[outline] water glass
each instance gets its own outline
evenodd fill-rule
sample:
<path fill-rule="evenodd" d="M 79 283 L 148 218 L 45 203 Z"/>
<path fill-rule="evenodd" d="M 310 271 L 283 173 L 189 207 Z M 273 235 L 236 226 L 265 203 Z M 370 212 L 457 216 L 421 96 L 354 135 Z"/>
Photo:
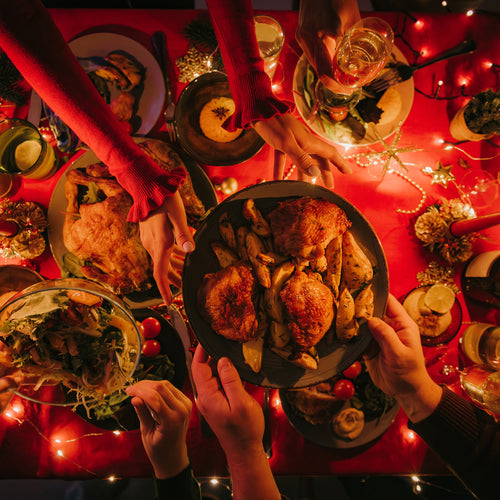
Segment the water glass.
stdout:
<path fill-rule="evenodd" d="M 46 179 L 56 172 L 58 164 L 58 159 L 53 148 L 42 136 L 36 126 L 28 121 L 15 118 L 0 121 L 0 173 L 11 175 L 21 175 L 22 177 L 34 179 Z"/>
<path fill-rule="evenodd" d="M 497 414 L 500 414 L 500 372 L 492 370 L 483 366 L 474 365 L 465 369 L 461 374 L 461 385 L 464 390 L 475 402 Z"/>
<path fill-rule="evenodd" d="M 486 365 L 494 369 L 500 370 L 500 327 L 485 323 L 476 323 L 467 327 L 462 336 L 460 343 L 463 353 L 474 363 Z"/>
<path fill-rule="evenodd" d="M 259 48 L 260 54 L 264 62 L 264 67 L 265 71 L 270 77 L 272 79 L 276 71 L 280 54 L 283 47 L 285 38 L 283 29 L 279 22 L 272 17 L 265 15 L 256 15 L 254 19 L 256 36 Z"/>

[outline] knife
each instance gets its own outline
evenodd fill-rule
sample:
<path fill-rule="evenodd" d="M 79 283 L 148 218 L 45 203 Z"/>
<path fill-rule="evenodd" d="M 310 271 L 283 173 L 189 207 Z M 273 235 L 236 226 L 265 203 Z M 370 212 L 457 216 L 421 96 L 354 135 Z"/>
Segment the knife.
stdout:
<path fill-rule="evenodd" d="M 183 346 L 186 362 L 187 375 L 193 394 L 196 403 L 198 395 L 192 373 L 192 354 L 190 350 L 191 344 L 191 339 L 185 321 L 176 305 L 171 304 L 167 306 L 167 310 L 170 317 L 170 323 L 176 331 L 180 339 Z M 214 434 L 212 430 L 201 413 L 198 411 L 201 429 L 204 436 L 209 437 L 213 436 Z"/>

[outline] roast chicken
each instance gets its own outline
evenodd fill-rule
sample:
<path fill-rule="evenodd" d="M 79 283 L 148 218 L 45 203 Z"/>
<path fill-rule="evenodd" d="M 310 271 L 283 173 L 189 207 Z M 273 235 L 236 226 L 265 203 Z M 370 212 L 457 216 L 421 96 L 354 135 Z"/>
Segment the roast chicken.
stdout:
<path fill-rule="evenodd" d="M 171 171 L 176 168 L 186 168 L 178 153 L 171 148 L 168 144 L 160 140 L 154 139 L 148 139 L 138 145 L 161 167 L 167 171 Z M 187 172 L 186 181 L 179 188 L 179 193 L 182 199 L 190 223 L 194 226 L 196 225 L 193 219 L 196 219 L 204 215 L 206 210 L 203 202 L 199 199 L 194 190 L 190 174 Z"/>
<path fill-rule="evenodd" d="M 198 293 L 198 301 L 201 314 L 210 325 L 215 332 L 231 340 L 245 342 L 255 337 L 258 326 L 257 316 L 254 304 L 257 283 L 249 263 L 244 261 L 238 261 L 214 273 L 210 273 L 205 276 Z"/>
<path fill-rule="evenodd" d="M 68 172 L 65 185 L 65 192 L 67 203 L 63 233 L 64 243 L 67 249 L 81 260 L 87 263 L 80 268 L 85 277 L 105 285 L 118 294 L 147 289 L 151 286 L 152 268 L 149 255 L 140 242 L 138 223 L 127 222 L 127 216 L 133 201 L 114 178 L 110 176 L 106 166 L 102 164 L 95 164 L 87 167 L 85 171 L 76 169 Z M 95 193 L 97 200 L 80 199 L 79 194 L 81 187 L 85 187 L 88 193 Z"/>
<path fill-rule="evenodd" d="M 275 249 L 278 253 L 295 257 L 299 256 L 308 259 L 317 259 L 325 254 L 325 249 L 331 240 L 342 234 L 349 228 L 351 224 L 343 210 L 333 203 L 326 200 L 307 197 L 302 197 L 284 201 L 275 209 L 270 212 L 268 217 L 274 239 Z"/>
<path fill-rule="evenodd" d="M 283 303 L 288 326 L 295 344 L 302 350 L 306 350 L 314 346 L 320 341 L 331 326 L 334 315 L 333 295 L 330 289 L 315 277 L 302 271 L 296 271 L 281 290 L 280 296 Z"/>

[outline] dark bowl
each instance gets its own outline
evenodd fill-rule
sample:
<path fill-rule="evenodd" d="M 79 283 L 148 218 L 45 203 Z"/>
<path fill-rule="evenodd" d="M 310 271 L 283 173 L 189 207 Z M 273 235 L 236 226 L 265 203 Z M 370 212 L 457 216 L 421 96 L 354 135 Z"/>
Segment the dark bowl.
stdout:
<path fill-rule="evenodd" d="M 215 142 L 204 135 L 199 124 L 199 118 L 202 108 L 212 99 L 218 97 L 231 97 L 227 76 L 220 72 L 211 72 L 202 75 L 189 83 L 182 92 L 176 105 L 175 114 L 175 123 L 177 131 L 178 141 L 182 148 L 197 161 L 205 164 L 217 166 L 226 166 L 239 164 L 253 157 L 264 145 L 264 140 L 252 129 L 245 129 L 239 137 L 231 142 L 223 143 Z"/>

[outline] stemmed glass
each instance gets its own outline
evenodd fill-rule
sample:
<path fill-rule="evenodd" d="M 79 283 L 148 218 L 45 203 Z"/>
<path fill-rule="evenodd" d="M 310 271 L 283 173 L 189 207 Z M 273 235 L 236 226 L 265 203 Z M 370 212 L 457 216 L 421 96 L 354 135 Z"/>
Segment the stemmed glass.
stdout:
<path fill-rule="evenodd" d="M 339 42 L 333 62 L 333 75 L 340 91 L 334 92 L 327 88 L 322 82 L 318 81 L 315 91 L 318 106 L 330 112 L 350 109 L 357 104 L 361 96 L 361 88 L 375 78 L 383 68 L 391 54 L 394 42 L 394 35 L 392 29 L 384 20 L 374 17 L 368 17 L 357 22 L 346 32 Z"/>
<path fill-rule="evenodd" d="M 498 197 L 499 189 L 498 183 L 494 176 L 487 171 L 483 170 L 471 169 L 464 174 L 462 178 L 458 183 L 458 187 L 462 198 L 467 202 L 475 209 L 481 209 L 489 207 L 496 198 Z"/>

